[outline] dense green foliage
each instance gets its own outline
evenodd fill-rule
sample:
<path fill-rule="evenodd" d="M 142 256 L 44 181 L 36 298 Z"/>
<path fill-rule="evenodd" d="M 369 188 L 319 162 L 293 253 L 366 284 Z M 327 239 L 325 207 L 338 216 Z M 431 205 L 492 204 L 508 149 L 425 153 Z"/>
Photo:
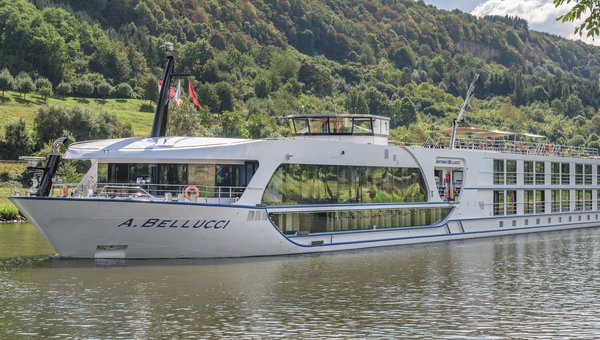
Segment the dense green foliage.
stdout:
<path fill-rule="evenodd" d="M 6 67 L 13 75 L 25 72 L 36 80 L 41 77 L 49 79 L 57 94 L 104 98 L 108 96 L 152 99 L 156 97 L 156 80 L 161 74 L 164 41 L 173 41 L 178 51 L 177 72 L 191 73 L 204 111 L 197 111 L 188 105 L 173 110 L 171 133 L 255 137 L 284 135 L 285 126 L 281 116 L 298 112 L 337 112 L 368 113 L 392 117 L 393 137 L 421 142 L 429 131 L 448 126 L 460 107 L 461 99 L 475 72 L 482 74 L 467 119 L 467 124 L 547 135 L 552 141 L 597 146 L 600 127 L 598 80 L 600 72 L 600 50 L 596 47 L 529 30 L 527 22 L 521 19 L 502 17 L 479 18 L 457 11 L 443 11 L 412 0 L 368 0 L 196 1 L 107 0 L 99 1 L 60 0 L 0 0 L 0 68 Z M 40 130 L 70 126 L 48 124 L 40 129 L 41 119 L 32 130 L 38 147 L 50 138 Z M 72 133 L 79 138 L 99 136 L 92 121 L 89 133 Z M 0 75 L 0 91 L 3 86 L 3 71 Z M 19 88 L 16 80 L 9 82 Z"/>

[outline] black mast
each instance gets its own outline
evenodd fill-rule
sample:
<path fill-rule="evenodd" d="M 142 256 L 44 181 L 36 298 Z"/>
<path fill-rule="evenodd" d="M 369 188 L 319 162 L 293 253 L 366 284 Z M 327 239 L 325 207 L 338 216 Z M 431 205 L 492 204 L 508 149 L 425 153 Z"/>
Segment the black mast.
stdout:
<path fill-rule="evenodd" d="M 154 120 L 151 135 L 150 137 L 162 137 L 166 135 L 166 131 L 168 118 L 168 108 L 170 85 L 174 73 L 175 59 L 175 53 L 173 44 L 169 42 L 165 42 L 165 53 L 167 58 L 167 62 L 162 81 L 162 84 L 160 89 L 156 107 Z"/>

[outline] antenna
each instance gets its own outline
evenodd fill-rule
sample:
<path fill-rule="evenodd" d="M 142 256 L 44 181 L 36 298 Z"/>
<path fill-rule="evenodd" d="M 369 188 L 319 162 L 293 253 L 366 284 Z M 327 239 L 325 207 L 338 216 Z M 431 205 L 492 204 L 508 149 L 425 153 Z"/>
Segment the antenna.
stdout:
<path fill-rule="evenodd" d="M 454 119 L 452 125 L 452 129 L 450 141 L 450 149 L 454 149 L 455 147 L 456 131 L 458 123 L 462 123 L 464 120 L 464 114 L 468 105 L 476 84 L 478 80 L 480 75 L 476 73 L 472 81 L 468 90 L 464 101 L 461 107 L 458 117 Z"/>

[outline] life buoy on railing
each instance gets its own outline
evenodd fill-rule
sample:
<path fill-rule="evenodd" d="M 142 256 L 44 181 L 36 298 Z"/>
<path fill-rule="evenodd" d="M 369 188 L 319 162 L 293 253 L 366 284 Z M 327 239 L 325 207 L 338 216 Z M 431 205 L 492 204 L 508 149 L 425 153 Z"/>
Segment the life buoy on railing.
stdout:
<path fill-rule="evenodd" d="M 189 185 L 183 189 L 183 194 L 186 199 L 190 199 L 189 191 L 194 191 L 196 198 L 200 197 L 200 193 L 201 193 L 198 187 L 193 185 Z"/>

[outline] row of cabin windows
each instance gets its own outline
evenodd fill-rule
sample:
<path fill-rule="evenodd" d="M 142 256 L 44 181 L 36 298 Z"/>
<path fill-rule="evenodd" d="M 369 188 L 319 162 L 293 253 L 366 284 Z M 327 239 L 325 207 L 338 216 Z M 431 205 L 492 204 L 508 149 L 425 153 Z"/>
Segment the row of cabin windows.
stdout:
<path fill-rule="evenodd" d="M 262 204 L 273 205 L 302 204 L 372 203 L 389 202 L 423 202 L 427 201 L 426 187 L 420 170 L 416 168 L 403 168 L 356 166 L 297 164 L 282 164 L 277 168 L 266 187 L 262 199 Z"/>
<path fill-rule="evenodd" d="M 493 165 L 493 184 L 517 185 L 517 160 L 501 160 L 495 159 Z M 523 161 L 523 184 L 528 185 L 542 185 L 546 184 L 545 172 L 546 170 L 546 163 L 542 161 Z M 554 185 L 571 185 L 570 168 L 570 163 L 550 162 L 550 183 Z M 585 164 L 577 163 L 575 166 L 575 185 L 592 185 L 593 173 L 591 164 Z M 597 165 L 597 183 L 600 184 L 600 165 Z"/>
<path fill-rule="evenodd" d="M 258 168 L 258 162 L 246 162 L 246 164 L 169 164 L 117 163 L 98 163 L 98 183 L 106 183 L 153 184 L 178 186 L 191 185 L 239 187 L 246 186 Z"/>
<path fill-rule="evenodd" d="M 494 215 L 514 215 L 518 213 L 518 207 L 522 204 L 522 214 L 537 214 L 547 212 L 546 201 L 546 190 L 523 190 L 523 202 L 519 204 L 516 190 L 497 190 L 493 192 L 493 211 Z M 593 209 L 593 190 L 574 190 L 574 206 L 572 211 L 571 202 L 571 190 L 550 190 L 550 212 L 589 211 Z M 600 190 L 597 190 L 597 197 L 598 205 L 597 210 L 600 210 Z"/>

